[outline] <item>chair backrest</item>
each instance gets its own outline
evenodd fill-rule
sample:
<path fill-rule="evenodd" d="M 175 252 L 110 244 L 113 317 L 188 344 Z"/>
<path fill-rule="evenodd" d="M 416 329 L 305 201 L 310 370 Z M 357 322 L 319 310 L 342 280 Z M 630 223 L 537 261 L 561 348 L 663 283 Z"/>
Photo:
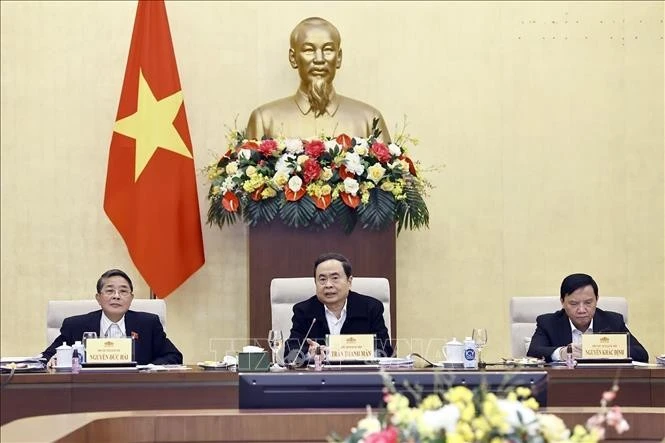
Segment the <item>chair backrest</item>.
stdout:
<path fill-rule="evenodd" d="M 556 296 L 531 296 L 527 297 L 512 297 L 510 303 L 511 334 L 512 354 L 513 357 L 522 357 L 526 355 L 527 348 L 525 339 L 530 340 L 536 328 L 536 317 L 542 314 L 555 312 L 561 309 L 560 297 Z M 621 313 L 625 323 L 628 324 L 628 306 L 625 298 L 621 297 L 607 297 L 603 296 L 598 299 L 598 307 L 602 309 Z"/>
<path fill-rule="evenodd" d="M 58 336 L 63 322 L 65 318 L 90 312 L 100 309 L 100 307 L 96 300 L 92 299 L 86 299 L 84 300 L 53 300 L 48 302 L 47 313 L 47 328 L 46 335 L 48 347 Z M 152 313 L 158 315 L 164 329 L 166 329 L 166 304 L 164 300 L 160 299 L 139 299 L 135 298 L 132 302 L 130 309 L 137 311 Z"/>
<path fill-rule="evenodd" d="M 276 278 L 272 280 L 270 289 L 271 303 L 272 329 L 282 330 L 285 339 L 287 338 L 292 325 L 291 320 L 293 313 L 293 305 L 309 298 L 316 293 L 314 277 L 303 277 L 301 278 Z M 383 303 L 384 309 L 384 321 L 389 333 L 391 329 L 390 312 L 390 288 L 389 281 L 385 278 L 353 277 L 352 284 L 352 290 L 361 294 L 374 297 Z"/>

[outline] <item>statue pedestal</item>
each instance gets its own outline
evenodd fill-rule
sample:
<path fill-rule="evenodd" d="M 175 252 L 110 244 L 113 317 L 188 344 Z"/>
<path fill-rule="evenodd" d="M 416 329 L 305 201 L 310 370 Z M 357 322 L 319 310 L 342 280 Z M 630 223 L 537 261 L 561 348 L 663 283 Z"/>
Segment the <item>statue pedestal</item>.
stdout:
<path fill-rule="evenodd" d="M 313 263 L 318 255 L 325 252 L 337 252 L 343 254 L 351 261 L 354 276 L 365 277 L 384 277 L 389 280 L 391 295 L 391 327 L 390 336 L 394 343 L 396 336 L 396 231 L 394 225 L 382 231 L 370 231 L 357 228 L 350 234 L 345 234 L 340 227 L 336 225 L 319 232 L 290 228 L 279 222 L 249 228 L 249 292 L 250 338 L 261 340 L 265 345 L 271 324 L 270 283 L 274 277 L 314 277 Z M 286 340 L 290 331 L 283 331 Z"/>

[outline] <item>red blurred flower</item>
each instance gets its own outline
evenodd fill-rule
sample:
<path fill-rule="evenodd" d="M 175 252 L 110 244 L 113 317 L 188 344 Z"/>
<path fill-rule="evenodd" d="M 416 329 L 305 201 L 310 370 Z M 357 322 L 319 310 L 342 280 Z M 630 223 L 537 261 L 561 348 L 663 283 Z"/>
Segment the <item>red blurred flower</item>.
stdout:
<path fill-rule="evenodd" d="M 265 187 L 265 185 L 260 186 L 260 187 L 250 194 L 250 197 L 255 201 L 259 201 L 262 199 L 261 194 L 261 193 Z"/>
<path fill-rule="evenodd" d="M 309 157 L 314 158 L 318 158 L 325 150 L 325 146 L 323 142 L 319 140 L 314 140 L 309 142 L 308 142 L 305 148 L 305 152 Z"/>
<path fill-rule="evenodd" d="M 304 175 L 303 179 L 305 183 L 309 183 L 312 181 L 317 179 L 320 175 L 322 170 L 318 162 L 314 159 L 310 157 L 303 165 L 303 175 Z"/>
<path fill-rule="evenodd" d="M 390 160 L 392 156 L 388 148 L 385 144 L 378 142 L 374 142 L 371 147 L 370 150 L 378 160 L 382 163 L 386 163 Z"/>
<path fill-rule="evenodd" d="M 330 194 L 319 197 L 311 196 L 312 200 L 313 200 L 316 207 L 322 210 L 324 210 L 330 205 L 331 201 L 331 196 Z"/>
<path fill-rule="evenodd" d="M 267 157 L 271 156 L 278 146 L 276 141 L 272 139 L 266 139 L 261 142 L 261 143 L 258 148 L 259 152 L 266 157 Z"/>
<path fill-rule="evenodd" d="M 354 196 L 350 194 L 344 192 L 340 192 L 340 196 L 344 203 L 348 206 L 352 208 L 355 208 L 360 204 L 361 200 L 360 196 Z"/>
<path fill-rule="evenodd" d="M 343 180 L 350 177 L 350 178 L 354 178 L 355 176 L 355 174 L 351 172 L 348 171 L 345 165 L 343 165 L 339 167 L 338 172 L 341 179 Z"/>
<path fill-rule="evenodd" d="M 341 135 L 337 136 L 336 141 L 338 144 L 342 146 L 343 150 L 344 151 L 348 150 L 351 146 L 352 140 L 348 135 L 344 134 L 339 134 Z"/>
<path fill-rule="evenodd" d="M 413 162 L 409 157 L 403 155 L 398 158 L 401 160 L 402 160 L 406 161 L 409 166 L 409 170 L 410 174 L 414 176 L 414 177 L 417 176 L 416 170 L 415 166 Z"/>
<path fill-rule="evenodd" d="M 364 437 L 364 443 L 398 443 L 398 433 L 397 428 L 391 426 L 379 432 L 374 433 Z"/>
<path fill-rule="evenodd" d="M 285 197 L 287 201 L 297 201 L 305 195 L 306 191 L 306 189 L 304 185 L 299 191 L 295 192 L 290 189 L 287 184 L 284 188 Z"/>
<path fill-rule="evenodd" d="M 224 209 L 230 212 L 237 212 L 239 205 L 239 200 L 237 196 L 233 192 L 227 191 L 224 195 L 222 199 L 222 205 Z"/>
<path fill-rule="evenodd" d="M 239 149 L 243 149 L 258 150 L 259 146 L 256 142 L 251 141 L 247 141 L 241 145 Z"/>

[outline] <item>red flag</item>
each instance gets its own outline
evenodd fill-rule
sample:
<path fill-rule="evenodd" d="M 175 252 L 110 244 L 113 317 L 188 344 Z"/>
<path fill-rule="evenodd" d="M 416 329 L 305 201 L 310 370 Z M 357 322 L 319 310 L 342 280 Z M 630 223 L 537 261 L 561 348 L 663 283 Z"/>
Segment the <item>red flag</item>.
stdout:
<path fill-rule="evenodd" d="M 123 238 L 133 261 L 143 277 L 158 297 L 166 297 L 204 264 L 204 257 L 193 153 L 178 72 L 165 7 L 163 0 L 139 0 L 120 101 L 110 147 L 104 203 L 104 210 Z"/>

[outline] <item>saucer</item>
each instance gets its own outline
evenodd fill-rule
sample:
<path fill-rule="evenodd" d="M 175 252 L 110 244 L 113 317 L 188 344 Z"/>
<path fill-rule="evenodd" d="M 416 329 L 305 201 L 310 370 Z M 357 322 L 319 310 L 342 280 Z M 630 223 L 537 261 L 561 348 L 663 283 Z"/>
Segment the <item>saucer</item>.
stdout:
<path fill-rule="evenodd" d="M 72 371 L 72 367 L 64 367 L 54 366 L 53 369 L 57 372 L 70 372 Z"/>
<path fill-rule="evenodd" d="M 461 362 L 454 362 L 442 361 L 435 363 L 435 367 L 452 368 L 456 369 L 459 368 L 463 368 L 465 363 Z"/>

